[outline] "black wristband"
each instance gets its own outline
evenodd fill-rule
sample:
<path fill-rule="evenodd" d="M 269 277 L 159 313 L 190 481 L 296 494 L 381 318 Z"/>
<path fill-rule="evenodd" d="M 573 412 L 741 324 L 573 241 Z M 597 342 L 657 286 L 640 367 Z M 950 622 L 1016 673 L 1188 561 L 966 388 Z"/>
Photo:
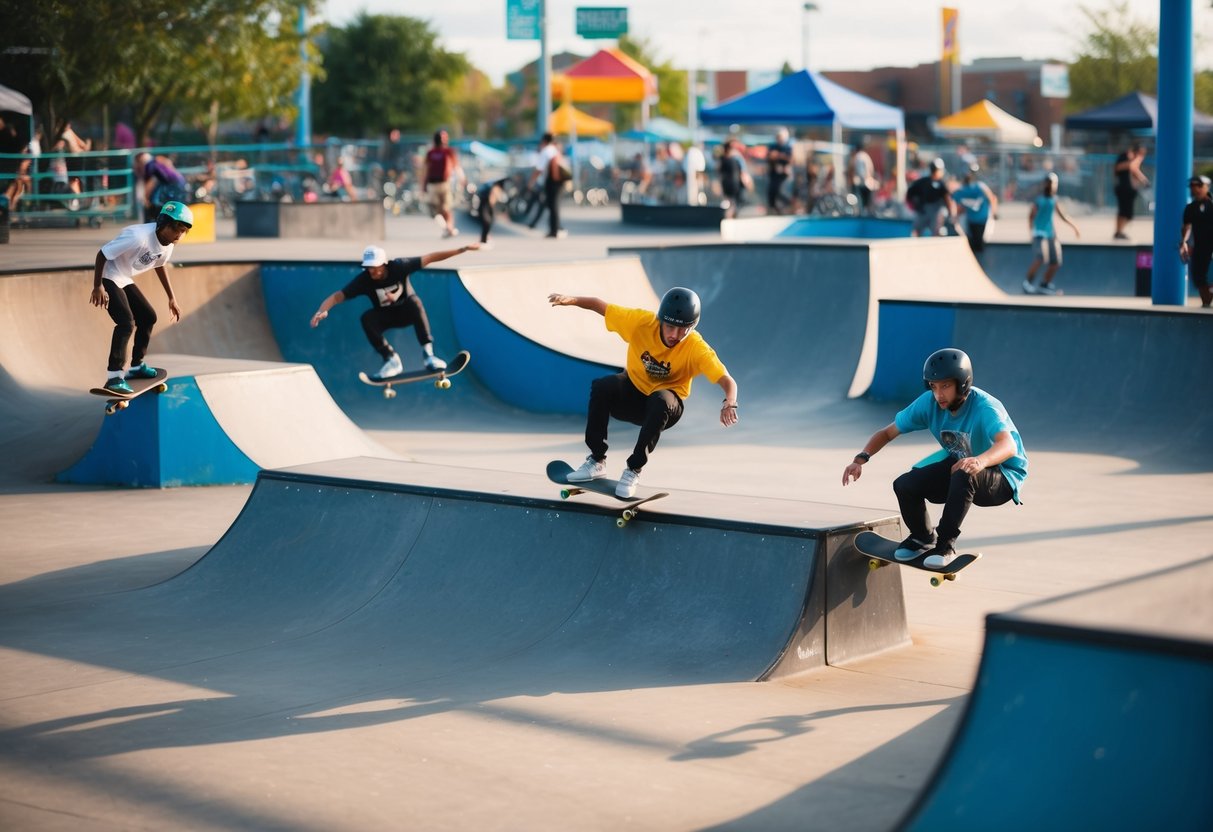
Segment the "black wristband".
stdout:
<path fill-rule="evenodd" d="M 871 455 L 866 452 L 862 451 L 855 455 L 854 460 L 861 460 L 866 463 L 871 460 Z"/>

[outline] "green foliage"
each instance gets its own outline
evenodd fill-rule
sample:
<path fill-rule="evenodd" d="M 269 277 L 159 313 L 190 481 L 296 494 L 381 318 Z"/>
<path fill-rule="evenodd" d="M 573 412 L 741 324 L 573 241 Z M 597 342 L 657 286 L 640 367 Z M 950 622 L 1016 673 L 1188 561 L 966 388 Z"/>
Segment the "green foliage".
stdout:
<path fill-rule="evenodd" d="M 325 82 L 313 86 L 313 120 L 316 130 L 360 137 L 382 135 L 395 126 L 405 132 L 428 132 L 451 121 L 454 113 L 449 102 L 455 85 L 472 67 L 461 53 L 448 52 L 438 46 L 436 34 L 425 21 L 402 16 L 372 15 L 363 12 L 346 28 L 330 30 L 328 41 L 321 46 L 327 76 Z"/>
<path fill-rule="evenodd" d="M 624 35 L 619 38 L 618 44 L 621 51 L 649 69 L 657 78 L 659 101 L 652 114 L 669 118 L 682 123 L 686 122 L 688 99 L 687 70 L 674 68 L 668 61 L 659 61 L 653 47 L 646 41 Z M 640 104 L 617 104 L 614 121 L 617 131 L 623 132 L 639 126 Z"/>
<path fill-rule="evenodd" d="M 1085 36 L 1077 58 L 1070 65 L 1071 96 L 1067 104 L 1067 110 L 1078 111 L 1101 105 L 1134 91 L 1152 93 L 1156 90 L 1158 71 L 1158 31 L 1149 24 L 1133 18 L 1126 2 L 1113 2 L 1105 9 L 1097 10 L 1084 6 L 1080 7 L 1092 28 Z"/>
<path fill-rule="evenodd" d="M 50 143 L 69 120 L 85 118 L 101 107 L 131 106 L 137 138 L 142 144 L 165 113 L 184 120 L 273 116 L 293 113 L 292 94 L 298 83 L 301 58 L 295 24 L 300 5 L 315 13 L 320 0 L 197 0 L 185 3 L 162 0 L 73 0 L 48 0 L 32 4 L 18 0 L 0 0 L 0 18 L 8 22 L 0 36 L 0 75 L 34 99 Z"/>

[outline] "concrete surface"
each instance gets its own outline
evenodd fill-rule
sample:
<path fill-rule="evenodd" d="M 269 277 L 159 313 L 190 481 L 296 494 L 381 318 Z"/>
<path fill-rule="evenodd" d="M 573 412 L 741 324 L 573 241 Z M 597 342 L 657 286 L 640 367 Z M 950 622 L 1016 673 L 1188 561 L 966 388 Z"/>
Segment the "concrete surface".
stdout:
<path fill-rule="evenodd" d="M 0 821 L 9 829 L 351 829 L 417 827 L 431 829 L 891 829 L 904 816 L 943 755 L 977 676 L 988 614 L 1207 558 L 1213 548 L 1213 477 L 1207 468 L 1151 465 L 1151 448 L 1098 442 L 1099 424 L 1080 450 L 1026 435 L 1032 467 L 1022 508 L 974 509 L 965 523 L 965 543 L 986 555 L 957 582 L 935 590 L 915 572 L 903 582 L 912 647 L 772 681 L 652 680 L 632 687 L 628 674 L 586 685 L 541 672 L 496 673 L 491 662 L 464 673 L 441 673 L 462 659 L 457 642 L 399 640 L 387 629 L 351 648 L 327 639 L 388 598 L 335 590 L 367 576 L 342 567 L 348 557 L 379 547 L 378 575 L 397 574 L 406 549 L 382 541 L 407 519 L 385 504 L 390 522 L 371 527 L 334 522 L 345 495 L 317 494 L 303 524 L 250 515 L 280 561 L 291 556 L 294 540 L 325 541 L 330 582 L 302 593 L 251 577 L 237 586 L 209 581 L 206 566 L 167 583 L 219 541 L 218 553 L 242 552 L 238 539 L 222 539 L 251 494 L 248 487 L 132 491 L 45 484 L 63 454 L 59 434 L 81 430 L 73 394 L 24 382 L 37 369 L 13 364 L 4 352 L 3 475 L 0 479 Z M 871 461 L 861 480 L 843 490 L 841 471 L 862 442 L 901 405 L 844 398 L 805 410 L 767 390 L 732 430 L 690 417 L 664 439 L 645 473 L 645 486 L 893 509 L 890 480 L 932 448 L 918 436 L 902 437 Z M 524 415 L 478 392 L 459 416 L 432 398 L 387 417 L 368 400 L 347 409 L 339 391 L 329 391 L 374 440 L 421 463 L 503 473 L 538 472 L 548 459 L 582 457 L 580 418 Z M 610 247 L 703 241 L 711 234 L 640 234 L 603 212 L 568 210 L 569 239 L 549 241 L 503 222 L 483 265 L 602 257 Z M 178 262 L 349 261 L 348 277 L 361 245 L 235 240 L 221 221 L 219 242 L 180 249 Z M 5 268 L 85 268 L 114 229 L 16 232 L 0 255 Z M 448 591 L 401 610 L 413 622 L 484 615 L 470 600 L 491 597 L 491 573 L 452 573 Z M 388 252 L 406 254 L 444 248 L 430 220 L 411 217 L 388 219 Z M 1068 420 L 1067 403 L 1031 386 L 1019 406 Z M 1146 581 L 1133 602 L 1171 616 L 1173 591 Z M 74 344 L 55 312 L 15 305 L 16 318 L 42 315 L 41 332 Z M 428 655 L 438 672 L 410 681 L 400 656 Z M 1167 432 L 1190 415 L 1159 407 L 1151 428 Z M 517 539 L 488 528 L 474 531 L 489 553 Z M 827 343 L 787 360 L 830 364 Z M 1101 357 L 1068 351 L 1057 359 L 1087 370 Z M 510 635 L 500 618 L 485 622 L 487 638 Z M 455 523 L 430 531 L 448 540 L 468 531 Z M 98 349 L 91 337 L 79 334 L 80 355 Z M 62 301 L 87 304 L 86 284 Z M 463 577 L 486 582 L 465 599 Z M 544 548 L 558 553 L 570 543 L 555 535 Z M 309 314 L 322 295 L 299 303 Z M 177 596 L 189 584 L 199 595 Z"/>

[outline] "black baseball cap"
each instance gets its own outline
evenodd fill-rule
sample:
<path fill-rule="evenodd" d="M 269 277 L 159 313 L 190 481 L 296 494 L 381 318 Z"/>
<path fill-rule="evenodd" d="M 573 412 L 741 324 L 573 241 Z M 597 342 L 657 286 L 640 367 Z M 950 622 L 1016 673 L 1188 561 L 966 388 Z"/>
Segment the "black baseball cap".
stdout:
<path fill-rule="evenodd" d="M 1200 185 L 1208 186 L 1212 183 L 1208 176 L 1198 175 L 1194 175 L 1188 182 L 1189 186 Z"/>

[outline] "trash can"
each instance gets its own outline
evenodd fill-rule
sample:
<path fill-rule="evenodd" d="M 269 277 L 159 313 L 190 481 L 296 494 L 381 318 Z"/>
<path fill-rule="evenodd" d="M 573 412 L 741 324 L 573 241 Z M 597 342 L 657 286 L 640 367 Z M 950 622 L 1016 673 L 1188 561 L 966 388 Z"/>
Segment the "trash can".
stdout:
<path fill-rule="evenodd" d="M 1135 292 L 1136 297 L 1152 297 L 1152 279 L 1153 247 L 1138 247 L 1136 253 Z"/>

